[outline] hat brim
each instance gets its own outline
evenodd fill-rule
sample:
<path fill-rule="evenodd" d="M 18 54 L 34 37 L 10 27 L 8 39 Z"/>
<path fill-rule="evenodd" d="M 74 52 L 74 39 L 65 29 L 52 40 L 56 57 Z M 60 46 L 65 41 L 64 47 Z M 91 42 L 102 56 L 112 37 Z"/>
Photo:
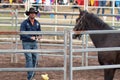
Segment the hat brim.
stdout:
<path fill-rule="evenodd" d="M 38 11 L 32 12 L 26 11 L 25 13 L 28 17 L 30 13 L 35 13 L 36 15 L 40 12 Z"/>

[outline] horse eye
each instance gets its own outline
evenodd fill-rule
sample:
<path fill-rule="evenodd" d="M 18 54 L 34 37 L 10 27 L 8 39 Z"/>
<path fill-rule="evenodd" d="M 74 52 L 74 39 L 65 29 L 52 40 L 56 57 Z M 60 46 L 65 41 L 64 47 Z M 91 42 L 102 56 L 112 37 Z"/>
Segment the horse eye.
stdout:
<path fill-rule="evenodd" d="M 80 18 L 78 18 L 77 17 L 76 22 L 78 22 Z"/>
<path fill-rule="evenodd" d="M 73 31 L 77 31 L 77 28 L 73 28 Z"/>
<path fill-rule="evenodd" d="M 76 19 L 76 24 L 78 21 L 78 19 Z"/>

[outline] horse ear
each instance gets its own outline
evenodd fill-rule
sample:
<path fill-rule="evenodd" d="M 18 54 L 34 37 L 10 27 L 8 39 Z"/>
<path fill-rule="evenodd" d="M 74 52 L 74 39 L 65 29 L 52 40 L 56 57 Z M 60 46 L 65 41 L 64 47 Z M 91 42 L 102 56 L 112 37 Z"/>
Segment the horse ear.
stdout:
<path fill-rule="evenodd" d="M 80 13 L 81 13 L 81 11 L 80 7 L 78 8 Z"/>

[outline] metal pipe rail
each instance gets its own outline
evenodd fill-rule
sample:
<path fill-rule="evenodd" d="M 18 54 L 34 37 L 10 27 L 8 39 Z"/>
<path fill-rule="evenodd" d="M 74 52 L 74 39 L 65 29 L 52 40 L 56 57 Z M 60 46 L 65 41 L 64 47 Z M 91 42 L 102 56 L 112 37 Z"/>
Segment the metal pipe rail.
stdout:
<path fill-rule="evenodd" d="M 78 16 L 79 14 L 79 12 L 53 12 L 51 11 L 47 12 L 43 11 L 40 11 L 40 14 L 43 15 L 48 15 L 52 14 L 57 15 L 65 15 L 63 14 L 70 15 L 74 15 Z M 120 14 L 95 14 L 98 16 L 106 16 L 111 17 L 120 16 Z M 5 11 L 1 10 L 0 9 L 0 13 L 13 12 L 13 10 L 3 10 Z M 25 13 L 25 11 L 21 10 L 17 10 L 18 13 Z"/>
<path fill-rule="evenodd" d="M 101 66 L 87 66 L 77 67 L 73 67 L 72 70 L 90 70 L 101 69 L 105 69 L 116 68 L 120 68 L 120 65 L 103 65 Z"/>
<path fill-rule="evenodd" d="M 57 15 L 65 15 L 63 14 L 70 15 L 74 15 L 78 16 L 79 14 L 79 12 L 42 12 L 41 10 L 40 14 L 43 15 L 48 15 L 52 14 Z M 98 16 L 106 16 L 111 17 L 120 16 L 120 14 L 95 14 Z M 6 10 L 8 11 L 4 10 L 6 11 L 0 10 L 1 13 L 11 12 L 13 10 Z M 18 11 L 18 13 L 24 13 L 26 11 Z"/>
<path fill-rule="evenodd" d="M 16 72 L 14 71 L 18 72 L 22 71 L 20 72 L 33 71 L 57 71 L 64 70 L 64 68 L 62 67 L 57 67 L 59 68 L 55 67 L 48 67 L 44 68 L 0 68 L 0 72 Z"/>
<path fill-rule="evenodd" d="M 64 14 L 68 15 L 72 15 L 79 16 L 80 13 L 78 12 L 54 12 L 48 11 L 50 12 L 40 11 L 40 14 L 43 15 L 48 15 L 52 14 L 57 15 L 64 15 Z M 120 16 L 120 14 L 95 14 L 98 16 L 106 16 L 111 17 Z M 24 13 L 24 11 L 18 11 L 18 13 Z"/>
<path fill-rule="evenodd" d="M 15 50 L 16 49 L 11 50 L 13 49 L 7 50 L 0 49 L 0 53 L 5 53 L 3 54 L 7 53 L 5 54 L 16 53 L 21 53 L 28 52 L 35 53 L 33 52 L 39 53 L 40 52 L 45 53 L 43 52 L 47 53 L 51 53 L 50 52 L 54 53 L 59 52 L 64 52 L 64 50 L 62 49 L 56 49 L 58 50 L 54 49 L 44 49 L 32 50 L 17 50 L 19 49 Z"/>
<path fill-rule="evenodd" d="M 91 48 L 79 49 L 74 49 L 71 51 L 76 52 L 90 52 L 103 51 L 120 51 L 120 47 L 111 47 L 107 48 Z"/>
<path fill-rule="evenodd" d="M 36 34 L 49 35 L 56 35 L 63 36 L 64 35 L 64 31 L 56 31 L 58 32 L 52 31 L 0 31 L 0 35 L 14 35 L 27 34 Z"/>
<path fill-rule="evenodd" d="M 78 16 L 79 14 L 79 12 L 48 12 L 40 11 L 40 14 L 43 15 L 48 15 L 52 14 L 57 15 L 65 15 L 63 14 L 70 15 L 74 15 Z M 111 17 L 120 16 L 120 14 L 95 14 L 98 16 L 106 16 Z M 5 11 L 1 10 L 0 11 L 1 13 L 12 12 L 12 10 L 3 10 Z M 18 13 L 24 13 L 26 11 L 18 11 Z"/>
<path fill-rule="evenodd" d="M 38 34 L 45 35 L 58 36 L 63 36 L 64 35 L 64 31 L 56 31 L 58 32 L 52 31 L 22 31 L 17 33 L 22 34 L 36 34 L 40 35 Z"/>
<path fill-rule="evenodd" d="M 72 31 L 72 34 L 105 34 L 116 33 L 120 33 L 120 30 L 94 30 L 88 31 L 84 31 L 80 30 L 82 31 Z"/>
<path fill-rule="evenodd" d="M 52 27 L 58 27 L 61 26 L 61 27 L 63 26 L 64 27 L 66 26 L 66 27 L 68 26 L 68 27 L 75 26 L 74 24 L 60 24 L 58 23 L 58 24 L 55 24 L 55 23 L 41 23 L 41 25 L 48 25 L 49 27 L 51 27 L 51 25 L 53 25 Z M 2 26 L 4 25 L 4 26 L 8 26 L 8 24 L 11 24 L 11 22 L 0 22 L 0 24 Z M 18 26 L 20 26 L 20 24 L 21 22 L 18 23 Z M 54 25 L 57 25 L 57 26 Z M 41 26 L 44 27 L 44 26 Z M 8 20 L 8 19 L 7 19 Z M 11 20 L 11 19 L 10 20 Z M 46 26 L 45 26 L 46 27 Z"/>

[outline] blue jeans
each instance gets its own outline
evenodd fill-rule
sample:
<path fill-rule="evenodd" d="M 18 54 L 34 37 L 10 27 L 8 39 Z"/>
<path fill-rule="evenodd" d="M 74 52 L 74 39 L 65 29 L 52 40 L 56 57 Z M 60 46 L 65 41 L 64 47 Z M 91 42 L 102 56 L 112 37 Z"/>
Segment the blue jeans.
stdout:
<path fill-rule="evenodd" d="M 38 53 L 31 53 L 27 52 L 29 53 L 23 53 L 25 54 L 26 62 L 26 67 L 29 68 L 33 68 L 37 66 L 38 64 Z M 22 42 L 23 48 L 24 49 L 29 50 L 27 49 L 32 49 L 30 50 L 34 49 L 38 49 L 38 47 L 37 42 Z M 34 77 L 35 73 L 34 71 L 29 71 L 27 72 L 28 76 L 27 75 L 28 80 L 30 80 Z"/>
<path fill-rule="evenodd" d="M 105 7 L 106 5 L 106 1 L 99 1 L 99 6 L 101 7 Z M 100 10 L 100 8 L 97 9 L 97 14 L 99 14 Z M 104 8 L 102 8 L 102 14 L 104 14 Z"/>
<path fill-rule="evenodd" d="M 23 0 L 23 3 L 27 2 L 25 1 L 27 0 Z"/>
<path fill-rule="evenodd" d="M 120 1 L 116 1 L 116 3 L 115 1 L 116 7 L 120 7 Z M 119 15 L 120 13 L 120 8 L 117 8 L 118 12 Z"/>

